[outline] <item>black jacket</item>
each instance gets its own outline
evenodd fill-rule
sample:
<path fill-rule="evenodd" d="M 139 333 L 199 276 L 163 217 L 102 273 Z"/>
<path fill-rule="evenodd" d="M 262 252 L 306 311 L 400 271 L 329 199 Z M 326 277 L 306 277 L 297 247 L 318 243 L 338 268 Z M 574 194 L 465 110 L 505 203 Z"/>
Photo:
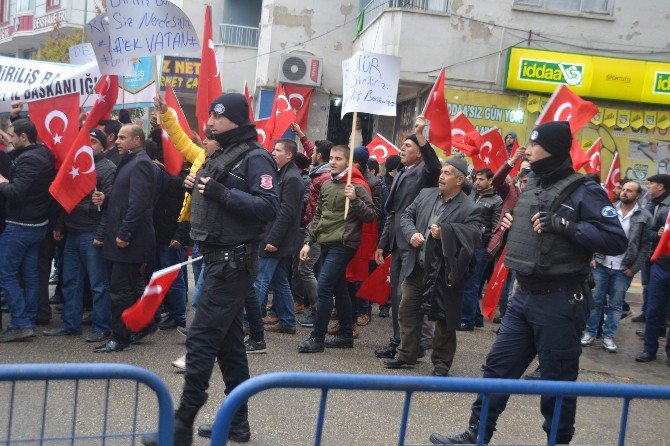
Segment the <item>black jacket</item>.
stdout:
<path fill-rule="evenodd" d="M 153 217 L 156 236 L 156 240 L 158 244 L 169 245 L 172 240 L 183 239 L 183 236 L 176 235 L 180 227 L 178 219 L 183 204 L 184 194 L 183 181 L 188 173 L 188 170 L 180 172 L 180 176 L 173 176 L 168 174 L 163 167 L 154 163 L 158 168 L 164 178 L 164 185 L 155 205 Z"/>
<path fill-rule="evenodd" d="M 86 232 L 96 232 L 96 238 L 104 238 L 103 228 L 100 224 L 102 219 L 103 213 L 106 212 L 107 199 L 110 195 L 117 166 L 102 154 L 95 157 L 95 164 L 97 184 L 96 189 L 104 194 L 106 198 L 100 210 L 91 201 L 94 190 L 92 191 L 77 204 L 69 215 L 62 211 L 56 229 L 60 231 L 66 230 L 69 232 L 79 233 Z"/>
<path fill-rule="evenodd" d="M 4 151 L 0 150 L 0 175 L 6 178 L 9 176 L 10 166 L 10 159 L 8 154 Z M 4 230 L 5 220 L 5 200 L 4 195 L 0 194 L 0 233 Z"/>
<path fill-rule="evenodd" d="M 482 194 L 478 194 L 475 199 L 475 202 L 480 209 L 482 220 L 482 238 L 483 246 L 488 246 L 492 235 L 493 230 L 497 224 L 501 214 L 503 202 L 502 198 L 491 188 Z"/>
<path fill-rule="evenodd" d="M 9 182 L 0 184 L 0 193 L 5 199 L 6 221 L 13 221 L 18 223 L 35 224 L 45 222 L 48 218 L 52 198 L 48 190 L 55 176 L 54 164 L 55 160 L 53 153 L 41 144 L 37 144 L 13 150 L 9 155 L 11 165 L 8 178 Z"/>
<path fill-rule="evenodd" d="M 269 224 L 259 247 L 259 255 L 263 257 L 282 257 L 293 254 L 297 245 L 301 242 L 300 226 L 304 199 L 304 181 L 292 160 L 280 169 L 278 173 L 278 182 L 277 193 L 279 200 L 279 209 L 276 219 Z M 267 243 L 279 249 L 275 252 L 268 252 L 264 250 Z"/>
<path fill-rule="evenodd" d="M 105 217 L 105 225 L 103 255 L 105 259 L 116 262 L 133 263 L 143 263 L 153 258 L 156 244 L 153 222 L 153 214 L 156 186 L 156 175 L 153 164 L 143 149 L 123 156 L 117 170 L 111 193 L 108 199 L 107 213 Z M 117 247 L 116 242 L 117 237 L 130 243 L 125 249 Z"/>

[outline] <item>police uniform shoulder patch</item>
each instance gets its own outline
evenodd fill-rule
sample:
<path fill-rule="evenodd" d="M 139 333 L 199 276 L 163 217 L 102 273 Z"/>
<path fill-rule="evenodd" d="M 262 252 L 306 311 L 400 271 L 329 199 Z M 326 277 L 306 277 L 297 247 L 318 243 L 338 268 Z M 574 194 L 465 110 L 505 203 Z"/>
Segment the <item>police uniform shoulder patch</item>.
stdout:
<path fill-rule="evenodd" d="M 609 206 L 604 206 L 601 210 L 601 215 L 605 218 L 615 218 L 619 215 L 618 214 L 617 210 L 612 206 L 607 205 Z"/>
<path fill-rule="evenodd" d="M 273 188 L 273 183 L 272 176 L 270 175 L 265 174 L 260 176 L 260 187 L 264 189 L 269 190 Z"/>

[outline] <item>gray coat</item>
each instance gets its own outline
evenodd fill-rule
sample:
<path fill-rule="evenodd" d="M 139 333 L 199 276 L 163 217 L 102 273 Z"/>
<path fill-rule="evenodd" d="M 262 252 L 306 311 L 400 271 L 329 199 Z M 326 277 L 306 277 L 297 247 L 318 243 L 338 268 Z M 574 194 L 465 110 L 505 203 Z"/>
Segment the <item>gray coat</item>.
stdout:
<path fill-rule="evenodd" d="M 422 190 L 412 204 L 406 209 L 401 218 L 400 224 L 403 238 L 408 244 L 408 253 L 402 267 L 400 277 L 407 277 L 413 270 L 417 261 L 420 249 L 414 248 L 409 242 L 413 234 L 418 232 L 424 234 L 428 228 L 435 200 L 440 191 L 436 187 Z M 476 225 L 478 232 L 481 227 L 481 213 L 478 207 L 470 197 L 461 191 L 454 199 L 454 206 L 450 206 L 437 220 L 438 225 L 444 222 L 457 223 L 472 223 Z"/>
<path fill-rule="evenodd" d="M 388 252 L 398 249 L 403 250 L 409 249 L 409 238 L 403 238 L 400 221 L 403 213 L 425 187 L 437 187 L 441 167 L 441 163 L 430 144 L 427 144 L 420 148 L 424 160 L 409 169 L 406 168 L 394 177 L 389 196 L 384 206 L 387 215 L 383 231 L 378 244 L 378 248 Z"/>
<path fill-rule="evenodd" d="M 635 273 L 639 272 L 650 255 L 651 244 L 648 238 L 648 229 L 652 222 L 652 215 L 646 210 L 640 207 L 631 217 L 629 234 L 628 235 L 628 245 L 621 263 L 622 270 L 630 269 Z M 597 263 L 608 266 L 604 264 L 606 256 L 597 252 L 594 256 Z"/>

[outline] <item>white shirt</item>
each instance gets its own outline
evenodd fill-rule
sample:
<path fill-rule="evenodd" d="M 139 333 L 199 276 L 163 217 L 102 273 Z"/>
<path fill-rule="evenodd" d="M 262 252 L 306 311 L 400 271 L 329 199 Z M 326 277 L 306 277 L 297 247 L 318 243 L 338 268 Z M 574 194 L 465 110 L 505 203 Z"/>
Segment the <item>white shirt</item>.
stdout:
<path fill-rule="evenodd" d="M 631 211 L 630 211 L 624 216 L 621 209 L 621 202 L 617 202 L 615 206 L 617 210 L 619 220 L 622 227 L 625 233 L 627 238 L 628 238 L 630 230 L 630 223 L 632 215 L 640 208 L 638 202 Z M 625 253 L 618 256 L 606 256 L 605 259 L 604 266 L 616 270 L 621 270 L 621 263 L 623 259 Z"/>

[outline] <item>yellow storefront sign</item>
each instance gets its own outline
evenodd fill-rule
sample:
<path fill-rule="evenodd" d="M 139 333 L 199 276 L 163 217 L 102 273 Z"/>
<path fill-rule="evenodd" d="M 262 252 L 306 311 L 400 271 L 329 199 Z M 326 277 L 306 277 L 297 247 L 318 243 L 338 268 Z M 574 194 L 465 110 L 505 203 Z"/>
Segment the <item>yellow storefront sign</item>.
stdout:
<path fill-rule="evenodd" d="M 608 127 L 614 127 L 615 124 L 616 126 L 617 118 L 617 111 L 613 109 L 604 108 L 601 112 L 603 115 L 603 124 Z"/>
<path fill-rule="evenodd" d="M 521 48 L 512 48 L 509 53 L 505 88 L 544 93 L 552 93 L 558 85 L 564 84 L 580 96 L 587 97 L 662 104 L 670 104 L 670 63 L 665 63 L 627 59 L 613 58 Z"/>
<path fill-rule="evenodd" d="M 644 126 L 648 129 L 653 129 L 656 125 L 656 116 L 657 116 L 656 112 L 650 111 L 645 111 L 644 114 Z"/>
<path fill-rule="evenodd" d="M 641 128 L 643 126 L 644 122 L 643 116 L 643 112 L 638 110 L 633 110 L 635 111 L 631 111 L 630 118 L 630 124 L 633 129 L 637 130 Z"/>
<path fill-rule="evenodd" d="M 616 126 L 622 129 L 623 129 L 627 128 L 630 124 L 630 111 L 628 110 L 618 110 L 617 115 L 617 121 Z"/>

